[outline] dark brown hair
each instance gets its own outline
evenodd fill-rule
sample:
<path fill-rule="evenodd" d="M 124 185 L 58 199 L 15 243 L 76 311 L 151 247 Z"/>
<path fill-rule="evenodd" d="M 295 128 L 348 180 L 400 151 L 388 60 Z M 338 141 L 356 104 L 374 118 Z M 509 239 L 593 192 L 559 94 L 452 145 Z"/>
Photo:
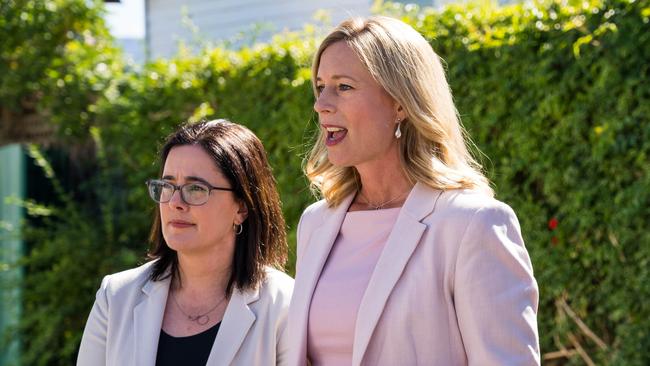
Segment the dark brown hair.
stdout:
<path fill-rule="evenodd" d="M 225 292 L 230 295 L 234 287 L 243 290 L 257 287 L 265 276 L 265 265 L 282 269 L 287 257 L 286 227 L 274 178 L 263 145 L 254 133 L 245 127 L 222 119 L 213 121 L 182 125 L 180 129 L 168 136 L 160 152 L 161 173 L 169 153 L 173 147 L 185 145 L 194 145 L 202 147 L 211 157 L 232 186 L 235 197 L 243 201 L 248 209 L 247 219 L 242 223 L 244 231 L 236 237 L 231 276 Z M 150 236 L 151 245 L 148 255 L 149 260 L 158 259 L 154 264 L 151 279 L 155 281 L 164 279 L 168 277 L 179 278 L 178 259 L 176 251 L 170 249 L 163 238 L 159 209 L 157 205 Z"/>

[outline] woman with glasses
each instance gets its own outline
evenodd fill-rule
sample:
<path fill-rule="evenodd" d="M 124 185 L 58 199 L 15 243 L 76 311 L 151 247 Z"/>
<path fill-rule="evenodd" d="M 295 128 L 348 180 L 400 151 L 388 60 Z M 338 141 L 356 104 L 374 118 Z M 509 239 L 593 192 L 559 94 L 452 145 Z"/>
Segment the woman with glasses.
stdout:
<path fill-rule="evenodd" d="M 104 277 L 83 335 L 77 365 L 263 365 L 284 364 L 288 343 L 286 325 L 293 280 L 279 270 L 285 263 L 287 252 L 285 226 L 275 182 L 262 144 L 252 132 L 244 127 L 224 120 L 185 125 L 168 137 L 161 151 L 162 168 L 160 178 L 147 181 L 150 196 L 157 204 L 151 235 L 150 261 L 140 267 Z"/>
<path fill-rule="evenodd" d="M 536 320 L 538 289 L 516 216 L 511 208 L 495 199 L 490 184 L 469 152 L 444 72 L 444 66 L 427 41 L 409 25 L 389 17 L 352 18 L 340 24 L 322 42 L 313 59 L 312 79 L 321 131 L 306 164 L 306 175 L 324 199 L 306 208 L 298 225 L 296 279 L 289 319 L 289 365 L 537 365 L 540 361 Z"/>

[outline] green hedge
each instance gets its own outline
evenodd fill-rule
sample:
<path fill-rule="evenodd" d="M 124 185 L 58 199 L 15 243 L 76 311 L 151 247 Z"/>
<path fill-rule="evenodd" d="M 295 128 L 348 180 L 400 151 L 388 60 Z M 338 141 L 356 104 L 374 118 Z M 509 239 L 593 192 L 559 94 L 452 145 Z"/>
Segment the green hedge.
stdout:
<path fill-rule="evenodd" d="M 542 353 L 576 348 L 576 342 L 596 364 L 650 365 L 650 306 L 644 300 L 650 293 L 650 165 L 648 160 L 650 146 L 650 2 L 614 0 L 609 1 L 575 2 L 576 7 L 552 3 L 547 6 L 525 5 L 499 9 L 453 6 L 440 16 L 429 14 L 413 21 L 448 63 L 450 80 L 462 118 L 475 142 L 488 158 L 484 162 L 500 199 L 509 203 L 517 212 L 532 259 L 541 294 L 539 320 Z M 581 357 L 573 357 L 571 364 L 585 364 Z"/>
<path fill-rule="evenodd" d="M 501 7 L 475 4 L 450 6 L 439 12 L 385 4 L 378 11 L 401 17 L 422 32 L 448 64 L 449 78 L 462 119 L 478 147 L 486 156 L 482 158 L 500 199 L 512 205 L 519 217 L 541 291 L 539 322 L 542 351 L 547 357 L 545 364 L 583 364 L 586 357 L 598 364 L 641 365 L 650 364 L 650 306 L 642 300 L 650 296 L 650 235 L 646 229 L 650 220 L 650 166 L 647 159 L 650 142 L 650 58 L 649 5 L 643 1 L 604 0 Z M 318 36 L 307 34 L 281 36 L 269 44 L 234 51 L 215 49 L 151 63 L 142 70 L 118 69 L 119 59 L 110 64 L 112 72 L 92 104 L 67 108 L 65 117 L 56 120 L 70 136 L 82 136 L 94 146 L 84 183 L 62 197 L 52 210 L 26 233 L 31 243 L 25 292 L 25 317 L 22 327 L 26 364 L 47 365 L 68 364 L 74 359 L 84 322 L 102 275 L 139 264 L 147 247 L 146 238 L 152 212 L 143 181 L 157 173 L 155 154 L 164 136 L 183 120 L 224 117 L 247 125 L 263 140 L 278 180 L 293 248 L 296 224 L 302 210 L 311 200 L 300 166 L 315 128 L 308 65 Z M 40 165 L 48 164 L 36 148 L 30 151 Z M 564 349 L 571 355 L 554 357 Z M 293 272 L 293 255 L 287 269 Z M 41 108 L 48 109 L 47 98 Z"/>
<path fill-rule="evenodd" d="M 124 64 L 105 26 L 103 18 L 105 11 L 102 0 L 3 0 L 0 4 L 0 109 L 0 142 L 6 143 L 6 131 L 19 130 L 28 130 L 42 121 L 50 121 L 61 127 L 61 136 L 71 136 L 73 132 L 88 128 L 93 123 L 85 111 L 88 105 L 97 100 L 115 73 L 121 73 Z M 36 129 L 35 136 L 45 132 Z M 75 128 L 67 127 L 73 120 Z"/>

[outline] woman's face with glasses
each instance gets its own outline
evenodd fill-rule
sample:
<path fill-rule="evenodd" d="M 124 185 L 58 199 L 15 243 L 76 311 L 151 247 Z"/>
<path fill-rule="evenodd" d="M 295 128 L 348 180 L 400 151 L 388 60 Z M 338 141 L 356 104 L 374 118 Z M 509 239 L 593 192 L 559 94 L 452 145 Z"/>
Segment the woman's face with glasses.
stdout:
<path fill-rule="evenodd" d="M 232 224 L 241 224 L 246 218 L 245 205 L 235 198 L 230 184 L 216 165 L 210 155 L 201 147 L 193 145 L 183 145 L 172 148 L 165 162 L 162 179 L 147 181 L 150 195 L 159 205 L 163 237 L 170 248 L 182 254 L 203 254 L 207 251 L 215 250 L 222 254 L 224 249 L 228 254 L 234 251 L 235 232 Z"/>

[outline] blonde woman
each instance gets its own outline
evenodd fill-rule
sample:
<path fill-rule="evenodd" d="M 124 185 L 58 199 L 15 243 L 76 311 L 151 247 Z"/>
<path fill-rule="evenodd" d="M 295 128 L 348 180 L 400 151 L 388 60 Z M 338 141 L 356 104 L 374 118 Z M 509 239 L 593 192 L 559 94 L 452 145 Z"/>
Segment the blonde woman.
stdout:
<path fill-rule="evenodd" d="M 312 186 L 325 198 L 305 209 L 298 228 L 297 271 L 289 318 L 290 347 L 289 360 L 290 365 L 535 365 L 540 363 L 536 317 L 538 302 L 538 289 L 516 216 L 509 206 L 494 199 L 489 183 L 468 150 L 440 59 L 422 36 L 405 23 L 385 16 L 346 20 L 325 38 L 315 55 L 312 70 L 320 133 L 305 167 Z"/>

